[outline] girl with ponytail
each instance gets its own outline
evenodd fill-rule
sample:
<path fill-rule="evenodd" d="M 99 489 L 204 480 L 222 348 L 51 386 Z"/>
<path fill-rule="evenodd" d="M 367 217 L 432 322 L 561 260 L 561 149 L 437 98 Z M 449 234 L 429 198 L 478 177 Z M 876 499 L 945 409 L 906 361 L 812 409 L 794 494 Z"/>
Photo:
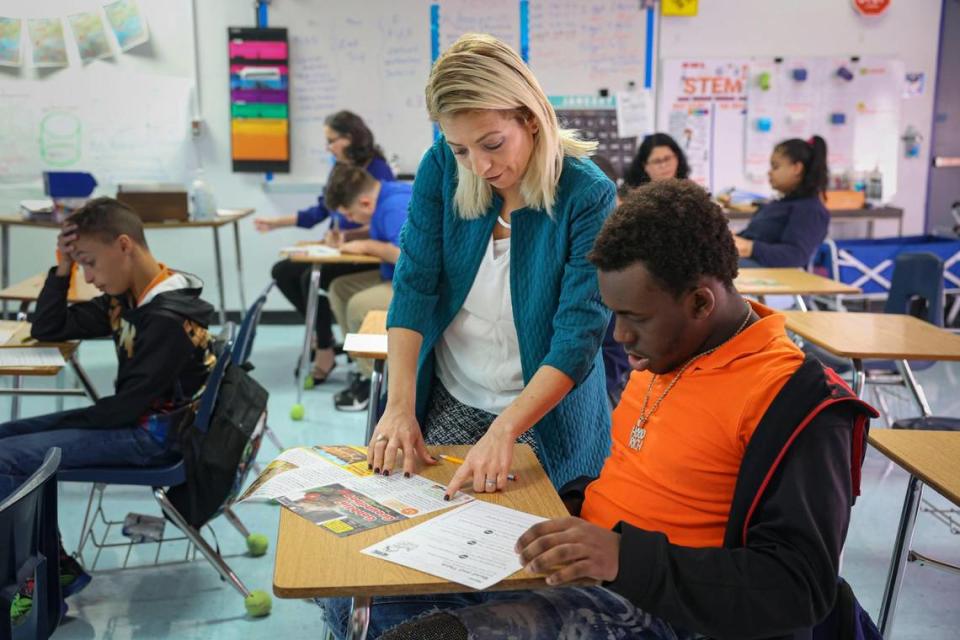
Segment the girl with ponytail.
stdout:
<path fill-rule="evenodd" d="M 754 216 L 749 224 L 735 239 L 741 258 L 740 267 L 806 267 L 816 250 L 826 237 L 830 216 L 822 200 L 828 183 L 827 150 L 825 141 L 819 136 L 814 136 L 808 140 L 788 139 L 778 144 L 771 155 L 768 177 L 772 187 L 782 194 L 782 198 L 762 207 Z"/>

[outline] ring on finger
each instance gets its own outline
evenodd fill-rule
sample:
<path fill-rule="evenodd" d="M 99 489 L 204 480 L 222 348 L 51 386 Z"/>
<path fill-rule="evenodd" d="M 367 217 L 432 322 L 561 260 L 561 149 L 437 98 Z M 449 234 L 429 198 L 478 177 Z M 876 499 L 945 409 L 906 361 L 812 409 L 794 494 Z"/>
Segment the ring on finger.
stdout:
<path fill-rule="evenodd" d="M 388 440 L 387 436 L 381 433 L 380 435 L 379 433 L 376 439 L 375 442 L 380 442 Z"/>

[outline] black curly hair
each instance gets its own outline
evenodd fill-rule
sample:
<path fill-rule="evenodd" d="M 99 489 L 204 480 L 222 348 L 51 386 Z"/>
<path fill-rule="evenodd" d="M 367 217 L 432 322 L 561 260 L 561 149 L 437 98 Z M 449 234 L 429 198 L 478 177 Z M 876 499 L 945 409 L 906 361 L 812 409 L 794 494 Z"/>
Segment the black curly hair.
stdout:
<path fill-rule="evenodd" d="M 667 291 L 679 296 L 693 288 L 701 276 L 714 276 L 731 290 L 738 271 L 738 254 L 726 218 L 717 204 L 713 202 L 706 191 L 691 181 L 674 179 L 649 183 L 631 192 L 605 223 L 598 235 L 588 259 L 601 271 L 621 271 L 640 261 L 659 280 Z"/>

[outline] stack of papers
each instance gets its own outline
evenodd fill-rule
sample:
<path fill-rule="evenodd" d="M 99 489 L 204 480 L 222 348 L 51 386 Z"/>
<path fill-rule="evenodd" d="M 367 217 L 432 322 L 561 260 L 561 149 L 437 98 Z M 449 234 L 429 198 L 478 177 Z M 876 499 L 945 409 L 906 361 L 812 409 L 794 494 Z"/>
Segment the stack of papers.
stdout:
<path fill-rule="evenodd" d="M 310 244 L 306 245 L 297 245 L 284 248 L 280 250 L 280 255 L 284 257 L 300 256 L 309 257 L 339 257 L 341 253 L 338 249 L 321 244 Z"/>
<path fill-rule="evenodd" d="M 343 346 L 343 350 L 348 353 L 366 353 L 370 354 L 383 353 L 387 353 L 388 347 L 388 339 L 387 335 L 381 334 L 364 334 L 350 333 L 345 336 Z"/>
<path fill-rule="evenodd" d="M 448 501 L 443 500 L 445 487 L 419 475 L 404 479 L 401 473 L 385 477 L 368 470 L 366 448 L 354 446 L 324 446 L 320 447 L 301 447 L 287 450 L 267 466 L 261 474 L 240 497 L 240 501 L 276 501 L 320 527 L 342 537 L 473 501 L 472 497 L 459 492 Z"/>
<path fill-rule="evenodd" d="M 18 348 L 0 348 L 0 367 L 20 368 L 39 367 L 65 367 L 65 362 L 58 348 L 50 347 L 28 347 Z"/>

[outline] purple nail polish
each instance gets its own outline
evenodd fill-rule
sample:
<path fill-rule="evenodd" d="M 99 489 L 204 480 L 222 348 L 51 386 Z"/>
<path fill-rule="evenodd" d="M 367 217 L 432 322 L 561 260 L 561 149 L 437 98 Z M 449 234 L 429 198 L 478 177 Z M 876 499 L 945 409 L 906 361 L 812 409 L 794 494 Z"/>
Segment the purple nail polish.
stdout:
<path fill-rule="evenodd" d="M 443 501 L 448 501 L 450 500 L 450 496 L 445 494 L 443 499 L 445 500 Z"/>
<path fill-rule="evenodd" d="M 411 476 L 412 475 L 408 472 L 404 472 L 404 477 L 406 478 L 410 478 Z"/>
<path fill-rule="evenodd" d="M 385 477 L 389 476 L 390 472 L 388 469 L 384 469 L 383 472 L 383 476 Z"/>
<path fill-rule="evenodd" d="M 374 473 L 379 473 L 380 469 L 378 467 L 374 467 L 373 469 Z"/>

